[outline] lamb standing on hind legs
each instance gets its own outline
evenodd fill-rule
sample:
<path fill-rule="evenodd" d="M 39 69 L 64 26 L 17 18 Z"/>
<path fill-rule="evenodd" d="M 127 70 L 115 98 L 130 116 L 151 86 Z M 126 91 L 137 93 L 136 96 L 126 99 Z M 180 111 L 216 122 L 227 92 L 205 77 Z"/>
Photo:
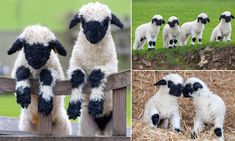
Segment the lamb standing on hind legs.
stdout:
<path fill-rule="evenodd" d="M 210 91 L 206 84 L 201 80 L 195 77 L 191 77 L 193 78 L 190 78 L 185 81 L 183 93 L 184 97 L 193 99 L 193 103 L 196 113 L 194 125 L 193 130 L 191 136 L 191 138 L 195 139 L 196 138 L 198 133 L 202 131 L 205 126 L 205 124 L 213 124 L 214 126 L 214 132 L 217 137 L 219 141 L 224 141 L 223 127 L 226 110 L 225 104 L 224 103 L 222 99 L 217 95 Z"/>
<path fill-rule="evenodd" d="M 123 25 L 120 21 L 111 11 L 107 6 L 97 2 L 95 3 L 90 3 L 83 6 L 70 22 L 70 29 L 80 23 L 80 29 L 77 40 L 73 48 L 72 55 L 70 59 L 70 65 L 68 71 L 68 76 L 72 84 L 72 92 L 70 101 L 67 113 L 70 119 L 75 119 L 81 115 L 80 122 L 80 135 L 85 136 L 92 136 L 107 135 L 112 136 L 112 90 L 107 91 L 105 92 L 103 91 L 107 77 L 112 74 L 118 72 L 118 64 L 117 55 L 114 42 L 111 33 L 111 24 L 115 25 L 122 29 Z M 91 94 L 83 94 L 82 88 L 87 81 L 91 84 Z"/>
<path fill-rule="evenodd" d="M 71 134 L 72 131 L 70 121 L 69 121 L 64 108 L 64 96 L 53 96 L 53 91 L 52 87 L 54 86 L 56 80 L 63 80 L 64 76 L 62 68 L 59 61 L 58 57 L 55 52 L 57 52 L 61 55 L 66 56 L 66 51 L 60 43 L 56 38 L 54 34 L 47 28 L 39 25 L 34 25 L 26 28 L 23 32 L 13 44 L 11 48 L 8 50 L 8 54 L 10 55 L 18 51 L 19 53 L 12 71 L 12 77 L 16 79 L 16 93 L 17 103 L 21 105 L 22 108 L 20 117 L 19 126 L 20 131 L 40 132 L 39 131 L 38 111 L 44 115 L 49 115 L 51 112 L 52 122 L 52 133 L 57 134 Z M 39 94 L 39 99 L 37 95 L 31 95 L 31 88 L 29 78 L 34 78 L 39 79 L 40 85 Z"/>

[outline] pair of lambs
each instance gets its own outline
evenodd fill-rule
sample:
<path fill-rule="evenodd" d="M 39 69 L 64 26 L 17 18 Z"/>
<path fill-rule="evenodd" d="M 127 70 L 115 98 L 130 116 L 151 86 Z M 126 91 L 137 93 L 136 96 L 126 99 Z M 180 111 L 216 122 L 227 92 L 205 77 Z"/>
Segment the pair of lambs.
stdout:
<path fill-rule="evenodd" d="M 46 116 L 51 114 L 52 118 L 52 133 L 71 134 L 71 124 L 69 119 L 75 119 L 79 116 L 81 116 L 80 123 L 80 135 L 84 136 L 107 135 L 112 135 L 112 91 L 103 92 L 108 76 L 118 71 L 118 61 L 114 42 L 111 33 L 111 23 L 123 29 L 123 25 L 120 21 L 111 11 L 106 5 L 97 2 L 95 3 L 89 3 L 81 8 L 71 21 L 69 27 L 70 29 L 80 23 L 80 29 L 77 40 L 73 48 L 72 54 L 68 71 L 68 76 L 71 82 L 72 88 L 72 92 L 68 109 L 67 110 L 68 117 L 64 108 L 64 96 L 54 96 L 52 87 L 55 85 L 56 80 L 64 80 L 64 75 L 59 60 L 56 54 L 57 52 L 61 55 L 66 56 L 66 51 L 59 41 L 58 41 L 53 33 L 47 28 L 39 25 L 35 25 L 27 27 L 14 43 L 8 51 L 9 55 L 19 51 L 12 73 L 12 77 L 16 79 L 16 93 L 17 103 L 21 105 L 22 109 L 19 126 L 20 130 L 38 132 L 38 112 L 39 112 Z M 29 78 L 39 78 L 40 87 L 38 96 L 36 95 L 31 95 L 31 88 Z M 84 94 L 82 90 L 86 82 L 89 82 L 91 86 L 91 94 Z"/>
<path fill-rule="evenodd" d="M 196 138 L 198 133 L 202 131 L 206 124 L 214 124 L 214 132 L 219 140 L 224 140 L 223 130 L 223 126 L 226 109 L 225 105 L 222 99 L 217 95 L 210 91 L 206 84 L 198 78 L 194 77 L 188 78 L 184 83 L 182 77 L 177 74 L 168 74 L 158 81 L 155 85 L 160 87 L 158 92 L 153 96 L 149 100 L 146 105 L 145 108 L 143 119 L 146 122 L 152 127 L 156 127 L 158 126 L 167 129 L 168 125 L 169 119 L 173 129 L 177 133 L 181 131 L 181 127 L 180 125 L 181 119 L 179 111 L 178 97 L 183 93 L 184 97 L 193 99 L 193 104 L 196 112 L 194 126 L 191 134 L 191 138 Z"/>

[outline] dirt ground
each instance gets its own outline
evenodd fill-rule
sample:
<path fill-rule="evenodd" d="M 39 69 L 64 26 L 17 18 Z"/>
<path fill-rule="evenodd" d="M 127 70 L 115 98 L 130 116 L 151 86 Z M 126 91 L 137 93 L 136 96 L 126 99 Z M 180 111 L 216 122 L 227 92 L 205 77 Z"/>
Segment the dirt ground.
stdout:
<path fill-rule="evenodd" d="M 180 109 L 181 114 L 182 118 L 181 124 L 183 131 L 181 134 L 176 134 L 170 130 L 160 129 L 158 128 L 156 129 L 148 127 L 145 123 L 142 122 L 142 118 L 144 110 L 145 105 L 150 97 L 155 94 L 158 89 L 157 87 L 153 86 L 153 84 L 162 78 L 162 77 L 171 72 L 163 71 L 158 72 L 150 71 L 133 71 L 132 76 L 132 99 L 133 103 L 132 110 L 132 115 L 133 119 L 132 124 L 133 131 L 132 132 L 133 136 L 132 137 L 133 141 L 167 141 L 190 140 L 190 131 L 193 126 L 193 121 L 195 113 L 192 104 L 192 100 L 183 98 L 183 96 L 179 99 Z M 224 126 L 225 140 L 230 141 L 235 140 L 235 72 L 229 71 L 182 71 L 172 71 L 180 74 L 185 78 L 195 76 L 201 79 L 206 82 L 211 91 L 220 96 L 224 100 L 227 109 Z M 215 136 L 212 128 L 208 127 L 204 132 L 199 135 L 199 138 L 195 139 L 198 141 L 209 140 L 215 140 Z"/>
<path fill-rule="evenodd" d="M 171 64 L 168 59 L 168 61 L 167 62 L 167 57 L 165 54 L 159 53 L 156 52 L 154 56 L 153 56 L 151 60 L 147 59 L 147 52 L 146 54 L 142 56 L 133 54 L 132 58 L 133 62 L 132 66 L 134 70 L 186 70 L 214 70 L 212 69 L 221 70 L 235 70 L 235 46 L 233 47 L 214 48 L 208 47 L 204 48 L 200 50 L 185 53 L 184 55 L 180 54 L 180 55 L 176 52 L 173 56 L 174 59 L 179 60 L 178 63 Z"/>

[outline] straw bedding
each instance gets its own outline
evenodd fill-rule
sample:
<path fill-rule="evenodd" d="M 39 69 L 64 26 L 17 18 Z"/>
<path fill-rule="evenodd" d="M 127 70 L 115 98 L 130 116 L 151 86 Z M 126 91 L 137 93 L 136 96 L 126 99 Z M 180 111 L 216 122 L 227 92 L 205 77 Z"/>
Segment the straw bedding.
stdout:
<path fill-rule="evenodd" d="M 191 99 L 185 99 L 182 95 L 179 100 L 181 116 L 182 116 L 181 124 L 183 131 L 181 134 L 175 134 L 172 130 L 156 129 L 148 127 L 142 120 L 145 105 L 150 97 L 155 94 L 158 88 L 152 85 L 159 80 L 165 75 L 169 73 L 173 72 L 177 72 L 186 79 L 193 76 L 197 77 L 201 79 L 206 82 L 211 91 L 219 95 L 224 101 L 227 109 L 226 114 L 224 127 L 225 139 L 229 141 L 235 140 L 235 72 L 229 71 L 171 71 L 171 72 L 165 71 L 156 72 L 152 71 L 132 71 L 132 99 L 133 103 L 132 106 L 132 115 L 133 119 L 132 124 L 132 137 L 133 141 L 171 141 L 190 140 L 190 131 L 193 126 L 193 122 L 195 114 Z M 204 132 L 199 135 L 198 141 L 215 140 L 215 136 L 211 127 L 207 127 Z"/>

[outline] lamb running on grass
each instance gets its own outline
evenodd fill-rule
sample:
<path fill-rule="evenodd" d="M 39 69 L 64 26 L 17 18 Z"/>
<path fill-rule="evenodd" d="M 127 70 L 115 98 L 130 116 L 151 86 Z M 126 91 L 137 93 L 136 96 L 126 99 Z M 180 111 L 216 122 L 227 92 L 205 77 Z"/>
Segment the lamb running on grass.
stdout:
<path fill-rule="evenodd" d="M 167 127 L 168 129 L 168 120 L 170 120 L 172 126 L 174 131 L 176 132 L 180 132 L 181 130 L 180 121 L 181 119 L 179 111 L 178 99 L 180 96 L 182 92 L 183 88 L 183 79 L 180 75 L 176 74 L 169 74 L 165 76 L 154 85 L 156 86 L 160 86 L 159 90 L 154 96 L 150 98 L 145 107 L 144 115 L 143 117 L 144 121 L 150 125 L 152 127 L 157 127 L 159 123 L 161 127 L 166 129 Z"/>
<path fill-rule="evenodd" d="M 224 120 L 226 111 L 226 108 L 224 103 L 222 99 L 217 95 L 210 91 L 206 84 L 201 80 L 195 77 L 191 77 L 193 78 L 190 78 L 185 81 L 183 93 L 184 97 L 193 99 L 193 103 L 196 113 L 193 130 L 192 131 L 191 138 L 196 138 L 198 133 L 202 131 L 205 126 L 205 124 L 210 124 L 214 125 L 214 132 L 219 140 L 222 141 L 224 140 L 223 129 Z"/>
<path fill-rule="evenodd" d="M 18 51 L 19 53 L 12 71 L 12 76 L 16 81 L 16 92 L 17 103 L 21 105 L 22 108 L 20 117 L 19 128 L 21 131 L 25 131 L 38 132 L 39 130 L 38 111 L 44 115 L 49 115 L 51 112 L 52 120 L 52 133 L 61 134 L 71 134 L 71 125 L 66 114 L 64 107 L 64 96 L 53 96 L 53 88 L 56 80 L 64 80 L 64 74 L 57 55 L 56 56 L 56 52 L 63 56 L 66 56 L 66 51 L 59 41 L 57 40 L 55 36 L 48 28 L 38 25 L 33 25 L 25 28 L 23 32 L 13 44 L 8 51 L 8 56 Z M 39 79 L 40 86 L 38 95 L 31 95 L 31 87 L 30 83 L 29 78 Z"/>
<path fill-rule="evenodd" d="M 163 29 L 163 44 L 164 48 L 172 48 L 177 46 L 177 43 L 179 39 L 180 34 L 180 30 L 179 21 L 177 17 L 173 16 L 171 16 L 168 20 L 168 24 L 165 25 Z"/>
<path fill-rule="evenodd" d="M 202 44 L 202 39 L 204 28 L 207 22 L 210 22 L 210 20 L 207 14 L 206 13 L 202 13 L 200 14 L 199 14 L 196 20 L 191 22 L 187 22 L 182 25 L 181 28 L 180 47 L 181 46 L 183 46 L 187 45 L 187 42 L 190 36 L 192 36 L 192 38 L 191 45 L 195 45 L 196 39 L 197 37 L 198 39 L 198 44 Z"/>
<path fill-rule="evenodd" d="M 210 39 L 211 42 L 218 41 L 224 41 L 229 42 L 231 39 L 232 26 L 231 25 L 231 20 L 235 18 L 234 17 L 231 13 L 232 12 L 226 11 L 222 13 L 219 19 L 220 21 L 220 23 L 216 26 L 212 32 Z"/>
<path fill-rule="evenodd" d="M 87 136 L 112 135 L 112 90 L 104 92 L 105 82 L 107 81 L 107 77 L 112 74 L 118 72 L 118 64 L 117 55 L 114 42 L 111 33 L 111 24 L 115 25 L 122 29 L 123 25 L 120 21 L 111 11 L 106 5 L 97 2 L 95 3 L 89 3 L 83 6 L 70 22 L 70 29 L 80 23 L 80 30 L 78 34 L 77 40 L 73 48 L 72 55 L 70 59 L 70 65 L 68 71 L 68 76 L 71 81 L 72 85 L 72 93 L 69 105 L 67 112 L 70 119 L 75 119 L 79 116 L 81 116 L 80 121 L 80 135 Z M 83 94 L 82 88 L 87 81 L 91 86 L 91 94 Z"/>
<path fill-rule="evenodd" d="M 146 23 L 141 25 L 136 28 L 135 35 L 135 40 L 133 46 L 134 49 L 143 49 L 143 47 L 147 39 L 148 46 L 148 50 L 154 50 L 156 45 L 157 36 L 158 36 L 160 30 L 160 26 L 163 24 L 165 24 L 165 21 L 164 21 L 162 16 L 160 15 L 156 15 L 152 18 L 152 22 Z"/>

